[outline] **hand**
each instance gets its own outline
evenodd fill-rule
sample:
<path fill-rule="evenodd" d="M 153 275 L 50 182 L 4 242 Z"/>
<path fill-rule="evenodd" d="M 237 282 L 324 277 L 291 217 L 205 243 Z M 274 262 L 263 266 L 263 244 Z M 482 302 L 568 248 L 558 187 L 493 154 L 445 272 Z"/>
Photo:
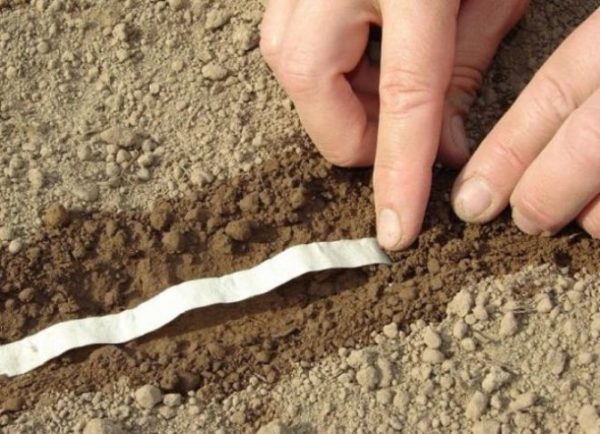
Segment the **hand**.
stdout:
<path fill-rule="evenodd" d="M 267 62 L 294 102 L 302 122 L 324 157 L 336 165 L 347 166 L 374 165 L 374 183 L 379 243 L 387 249 L 399 249 L 411 245 L 420 231 L 431 187 L 431 170 L 437 155 L 447 165 L 460 166 L 470 157 L 463 120 L 498 45 L 505 34 L 523 14 L 529 0 L 318 0 L 269 0 L 262 26 L 261 49 Z M 380 70 L 369 63 L 364 56 L 372 23 L 383 27 Z"/>
<path fill-rule="evenodd" d="M 453 205 L 457 214 L 468 222 L 487 222 L 497 215 L 510 203 L 515 224 L 527 234 L 553 234 L 575 219 L 593 237 L 600 238 L 600 53 L 600 8 L 557 49 L 542 67 L 514 104 L 481 144 L 458 178 L 453 193 Z"/>

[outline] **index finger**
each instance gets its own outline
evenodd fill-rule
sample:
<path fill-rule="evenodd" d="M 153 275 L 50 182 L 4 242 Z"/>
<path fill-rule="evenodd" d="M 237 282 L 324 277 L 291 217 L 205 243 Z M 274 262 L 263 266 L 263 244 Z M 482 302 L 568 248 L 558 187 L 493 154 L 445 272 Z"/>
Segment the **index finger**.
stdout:
<path fill-rule="evenodd" d="M 375 201 L 377 213 L 378 240 L 383 247 L 392 250 L 406 247 L 414 241 L 420 231 L 430 191 L 432 169 L 439 145 L 444 98 L 450 80 L 453 62 L 457 17 L 460 5 L 459 0 L 436 0 L 432 1 L 410 0 L 382 0 L 383 32 L 380 89 L 380 120 L 374 174 Z"/>

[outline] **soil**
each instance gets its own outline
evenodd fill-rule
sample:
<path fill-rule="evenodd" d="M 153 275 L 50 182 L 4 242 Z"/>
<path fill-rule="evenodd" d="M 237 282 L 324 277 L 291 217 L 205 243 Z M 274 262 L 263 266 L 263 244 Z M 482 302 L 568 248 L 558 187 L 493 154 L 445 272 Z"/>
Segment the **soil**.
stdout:
<path fill-rule="evenodd" d="M 130 1 L 0 0 L 0 138 L 3 144 L 0 165 L 0 344 L 12 342 L 59 321 L 120 311 L 135 306 L 166 287 L 187 279 L 221 275 L 250 267 L 294 244 L 375 235 L 370 170 L 345 171 L 323 163 L 302 131 L 292 106 L 265 67 L 255 46 L 261 7 L 258 2 L 154 1 L 149 6 Z M 0 425 L 14 432 L 82 431 L 91 418 L 109 418 L 85 432 L 116 432 L 110 420 L 122 420 L 127 431 L 150 426 L 145 432 L 193 432 L 192 427 L 218 432 L 251 432 L 276 416 L 296 432 L 313 432 L 333 414 L 348 422 L 347 432 L 392 432 L 395 422 L 383 418 L 386 408 L 369 419 L 360 416 L 377 398 L 359 391 L 369 374 L 355 378 L 357 388 L 343 393 L 333 382 L 343 349 L 364 349 L 393 323 L 406 335 L 406 370 L 420 366 L 422 349 L 415 342 L 425 323 L 442 324 L 445 358 L 458 350 L 445 335 L 455 313 L 446 314 L 447 304 L 462 290 L 498 295 L 496 286 L 511 281 L 511 297 L 528 305 L 556 282 L 598 281 L 600 244 L 572 226 L 553 238 L 523 236 L 505 215 L 486 226 L 465 225 L 453 216 L 448 199 L 454 173 L 438 168 L 423 233 L 411 249 L 392 255 L 393 266 L 316 274 L 298 279 L 269 294 L 242 303 L 193 311 L 153 334 L 124 345 L 95 347 L 74 351 L 29 374 L 0 381 Z M 506 40 L 473 109 L 469 125 L 473 145 L 485 134 L 563 37 L 597 7 L 597 0 L 536 2 L 524 20 Z M 166 404 L 153 412 L 132 406 L 132 391 L 142 385 L 158 385 L 163 393 L 183 393 L 188 419 L 180 423 Z M 482 361 L 497 342 L 505 353 L 525 356 L 535 341 L 535 332 L 514 340 L 480 341 L 473 357 Z M 459 411 L 450 412 L 461 433 L 473 425 L 462 409 L 475 390 L 472 382 L 467 389 L 456 387 Z M 433 419 L 421 427 L 408 410 L 402 423 L 411 431 L 433 429 Z M 581 291 L 590 301 L 585 315 L 598 312 L 598 291 Z M 568 332 L 564 341 L 579 346 L 568 354 L 586 353 L 581 340 Z M 355 416 L 327 411 L 326 405 L 343 406 L 346 399 Z M 535 385 L 548 376 L 530 369 L 524 378 Z M 553 410 L 562 393 L 547 393 L 547 408 Z M 308 403 L 303 417 L 288 411 L 293 403 L 301 405 Z M 499 328 L 503 319 L 498 314 L 485 327 Z M 573 381 L 586 382 L 586 372 L 573 371 Z M 388 359 L 396 349 L 374 348 Z M 599 405 L 581 395 L 577 405 Z M 593 412 L 587 407 L 585 419 L 593 429 Z M 427 397 L 437 410 L 446 400 Z M 516 284 L 504 274 L 524 275 Z M 506 320 L 503 333 L 511 333 L 512 322 Z M 440 356 L 430 350 L 428 364 Z M 564 431 L 576 429 L 571 418 Z M 572 303 L 567 316 L 578 314 Z M 318 388 L 313 375 L 324 378 Z M 498 412 L 489 415 L 504 424 Z M 267 432 L 286 432 L 276 427 Z"/>
<path fill-rule="evenodd" d="M 394 266 L 330 273 L 303 278 L 266 295 L 238 305 L 213 307 L 188 314 L 156 333 L 126 345 L 77 350 L 34 372 L 5 382 L 2 387 L 9 402 L 17 396 L 27 405 L 37 401 L 39 394 L 51 388 L 85 392 L 100 388 L 112 378 L 127 376 L 136 384 L 158 383 L 163 390 L 184 392 L 197 389 L 198 398 L 222 397 L 245 386 L 249 377 L 259 375 L 270 384 L 289 371 L 292 362 L 312 363 L 341 346 L 351 347 L 366 342 L 371 332 L 394 320 L 405 329 L 414 319 L 439 320 L 447 303 L 463 285 L 481 278 L 515 272 L 528 265 L 555 264 L 574 272 L 584 269 L 594 273 L 600 265 L 600 244 L 573 227 L 554 239 L 523 236 L 504 218 L 488 226 L 464 225 L 453 216 L 447 201 L 452 174 L 440 170 L 423 234 L 411 250 L 393 255 Z M 52 205 L 43 216 L 47 228 L 27 247 L 13 255 L 4 255 L 0 260 L 2 276 L 0 330 L 3 343 L 13 341 L 58 321 L 120 311 L 135 305 L 168 286 L 194 278 L 221 275 L 249 267 L 294 244 L 374 235 L 369 171 L 350 171 L 332 168 L 317 157 L 292 153 L 267 163 L 258 170 L 223 183 L 215 182 L 211 187 L 184 200 L 157 202 L 151 215 L 126 213 L 115 216 L 102 214 L 69 214 L 59 205 Z M 523 288 L 524 296 L 536 290 Z"/>

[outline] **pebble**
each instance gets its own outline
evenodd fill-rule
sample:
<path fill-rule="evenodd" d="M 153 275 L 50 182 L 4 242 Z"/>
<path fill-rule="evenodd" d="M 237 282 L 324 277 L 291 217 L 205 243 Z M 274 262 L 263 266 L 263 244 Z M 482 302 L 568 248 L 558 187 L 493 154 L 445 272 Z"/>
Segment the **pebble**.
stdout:
<path fill-rule="evenodd" d="M 220 65 L 213 63 L 211 63 L 204 66 L 201 71 L 202 75 L 206 78 L 213 81 L 218 81 L 223 80 L 229 75 L 229 71 Z"/>
<path fill-rule="evenodd" d="M 40 170 L 36 168 L 33 168 L 28 170 L 27 176 L 29 181 L 31 185 L 34 189 L 40 189 L 44 184 L 44 175 Z"/>
<path fill-rule="evenodd" d="M 600 430 L 600 417 L 594 406 L 588 404 L 581 407 L 578 413 L 577 420 L 580 426 L 585 434 L 597 434 Z"/>
<path fill-rule="evenodd" d="M 169 5 L 174 11 L 178 11 L 184 9 L 186 5 L 186 4 L 185 0 L 168 0 Z"/>
<path fill-rule="evenodd" d="M 471 338 L 465 338 L 461 340 L 460 344 L 461 348 L 467 352 L 472 352 L 476 350 L 476 342 Z"/>
<path fill-rule="evenodd" d="M 83 144 L 77 148 L 77 156 L 79 160 L 84 161 L 89 161 L 92 157 L 92 153 L 91 149 L 88 144 Z"/>
<path fill-rule="evenodd" d="M 393 396 L 392 392 L 388 389 L 383 389 L 376 392 L 376 401 L 381 404 L 386 405 L 392 402 Z"/>
<path fill-rule="evenodd" d="M 205 28 L 209 30 L 215 30 L 223 26 L 228 22 L 231 17 L 230 13 L 224 10 L 218 9 L 213 9 L 207 13 L 205 24 Z"/>
<path fill-rule="evenodd" d="M 72 189 L 73 195 L 79 199 L 86 202 L 93 202 L 99 199 L 99 189 L 97 185 L 89 185 L 85 186 L 77 186 Z"/>
<path fill-rule="evenodd" d="M 176 407 L 182 404 L 182 397 L 180 394 L 176 393 L 169 393 L 171 394 L 166 394 L 163 399 L 163 403 L 168 407 Z"/>
<path fill-rule="evenodd" d="M 467 417 L 473 420 L 477 420 L 482 416 L 486 409 L 488 405 L 489 401 L 489 396 L 477 390 L 472 396 L 468 402 L 466 408 L 465 413 Z"/>
<path fill-rule="evenodd" d="M 500 425 L 498 422 L 490 420 L 483 420 L 474 424 L 473 429 L 473 434 L 500 434 Z"/>
<path fill-rule="evenodd" d="M 252 225 L 249 221 L 245 220 L 238 220 L 229 223 L 225 228 L 225 232 L 231 239 L 242 242 L 247 241 L 251 238 L 252 232 Z"/>
<path fill-rule="evenodd" d="M 161 390 L 155 386 L 151 385 L 144 385 L 137 389 L 134 394 L 136 402 L 143 408 L 150 409 L 162 401 L 163 397 Z"/>
<path fill-rule="evenodd" d="M 0 226 L 0 241 L 10 241 L 13 237 L 13 232 L 11 228 L 6 226 L 2 226 L 1 228 Z"/>
<path fill-rule="evenodd" d="M 114 145 L 119 147 L 126 148 L 132 147 L 137 141 L 137 134 L 129 128 L 121 127 L 111 127 L 99 133 L 99 138 L 106 143 Z"/>
<path fill-rule="evenodd" d="M 256 434 L 291 434 L 292 432 L 282 421 L 278 420 L 274 420 L 267 424 L 263 426 L 258 430 Z"/>
<path fill-rule="evenodd" d="M 394 338 L 398 337 L 398 328 L 397 324 L 393 322 L 383 327 L 382 331 L 385 336 L 390 339 L 394 339 Z"/>
<path fill-rule="evenodd" d="M 553 303 L 549 295 L 550 294 L 542 294 L 539 299 L 537 303 L 536 308 L 537 312 L 542 313 L 548 313 L 554 308 Z"/>
<path fill-rule="evenodd" d="M 482 382 L 482 388 L 484 392 L 488 393 L 492 393 L 498 390 L 503 385 L 507 383 L 510 378 L 510 374 L 500 368 L 496 367 L 492 367 L 490 371 L 486 376 Z"/>
<path fill-rule="evenodd" d="M 161 417 L 165 419 L 171 419 L 176 416 L 177 412 L 175 409 L 167 406 L 163 406 L 159 408 L 158 412 Z"/>
<path fill-rule="evenodd" d="M 514 313 L 512 312 L 506 312 L 503 317 L 500 324 L 500 336 L 513 336 L 517 333 L 518 329 L 518 322 Z"/>
<path fill-rule="evenodd" d="M 509 408 L 513 411 L 519 411 L 524 410 L 534 405 L 538 399 L 537 395 L 533 392 L 527 392 L 519 395 L 509 404 Z"/>
<path fill-rule="evenodd" d="M 448 314 L 454 314 L 460 317 L 465 317 L 470 311 L 473 306 L 473 298 L 470 292 L 464 290 L 459 291 L 448 305 L 447 310 Z"/>
<path fill-rule="evenodd" d="M 91 420 L 86 424 L 82 434 L 123 434 L 124 432 L 120 426 L 116 423 L 108 419 L 101 419 L 97 418 Z"/>
<path fill-rule="evenodd" d="M 373 390 L 377 388 L 381 379 L 381 374 L 379 370 L 372 366 L 365 366 L 359 370 L 356 374 L 356 380 L 358 384 L 367 390 Z"/>
<path fill-rule="evenodd" d="M 439 334 L 430 327 L 424 328 L 423 336 L 423 340 L 426 346 L 431 349 L 439 349 L 442 343 L 442 340 Z"/>
<path fill-rule="evenodd" d="M 424 362 L 432 364 L 441 364 L 445 359 L 445 358 L 444 354 L 440 351 L 436 349 L 428 348 L 426 348 L 423 352 L 421 357 Z"/>
<path fill-rule="evenodd" d="M 559 375 L 563 373 L 566 367 L 568 356 L 565 351 L 558 351 L 552 355 L 550 362 L 550 371 L 555 375 Z"/>
<path fill-rule="evenodd" d="M 458 339 L 463 339 L 466 335 L 468 332 L 468 326 L 465 321 L 461 318 L 454 323 L 453 330 L 452 332 L 454 337 Z"/>
<path fill-rule="evenodd" d="M 9 253 L 14 254 L 18 253 L 22 249 L 23 245 L 23 241 L 19 238 L 16 238 L 9 243 L 8 249 Z"/>

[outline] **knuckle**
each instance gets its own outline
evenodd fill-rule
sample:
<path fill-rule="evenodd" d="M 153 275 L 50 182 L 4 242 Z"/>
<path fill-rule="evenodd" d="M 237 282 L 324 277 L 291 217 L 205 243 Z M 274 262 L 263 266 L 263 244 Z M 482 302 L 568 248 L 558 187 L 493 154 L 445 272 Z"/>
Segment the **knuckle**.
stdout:
<path fill-rule="evenodd" d="M 319 75 L 318 66 L 308 56 L 304 56 L 296 52 L 294 53 L 286 53 L 280 57 L 280 62 L 278 75 L 283 85 L 290 94 L 301 94 L 306 93 L 315 89 Z"/>
<path fill-rule="evenodd" d="M 513 170 L 517 171 L 519 173 L 523 173 L 528 166 L 527 158 L 522 153 L 519 149 L 515 147 L 513 143 L 505 140 L 498 140 L 491 148 L 492 155 L 490 156 L 489 161 L 498 161 L 502 164 L 507 165 Z"/>
<path fill-rule="evenodd" d="M 406 69 L 393 69 L 382 73 L 380 81 L 379 91 L 381 111 L 397 118 L 403 118 L 411 116 L 412 113 L 436 103 L 436 94 L 433 86 L 427 82 L 426 78 L 413 71 Z"/>
<path fill-rule="evenodd" d="M 567 85 L 565 81 L 555 77 L 553 74 L 546 72 L 539 72 L 534 79 L 536 85 L 532 87 L 532 100 L 535 110 L 533 114 L 538 118 L 544 119 L 553 124 L 564 120 L 576 109 L 578 104 L 576 103 L 573 90 Z"/>
<path fill-rule="evenodd" d="M 452 78 L 452 85 L 460 89 L 473 97 L 475 97 L 477 90 L 480 88 L 483 81 L 483 73 L 474 66 L 464 65 L 462 66 L 455 66 Z"/>
<path fill-rule="evenodd" d="M 260 36 L 259 47 L 261 54 L 269 66 L 274 67 L 276 64 L 282 50 L 282 43 L 271 30 L 266 29 L 268 28 L 263 27 L 261 31 Z"/>
<path fill-rule="evenodd" d="M 565 137 L 565 151 L 568 157 L 580 167 L 589 168 L 593 173 L 597 173 L 600 168 L 600 124 L 597 119 L 597 110 L 580 108 L 574 116 L 570 118 L 566 126 Z"/>
<path fill-rule="evenodd" d="M 538 194 L 530 194 L 521 197 L 515 204 L 521 213 L 529 219 L 537 224 L 539 228 L 546 232 L 552 233 L 560 229 L 555 220 L 556 220 L 546 209 L 541 198 L 542 196 Z"/>

